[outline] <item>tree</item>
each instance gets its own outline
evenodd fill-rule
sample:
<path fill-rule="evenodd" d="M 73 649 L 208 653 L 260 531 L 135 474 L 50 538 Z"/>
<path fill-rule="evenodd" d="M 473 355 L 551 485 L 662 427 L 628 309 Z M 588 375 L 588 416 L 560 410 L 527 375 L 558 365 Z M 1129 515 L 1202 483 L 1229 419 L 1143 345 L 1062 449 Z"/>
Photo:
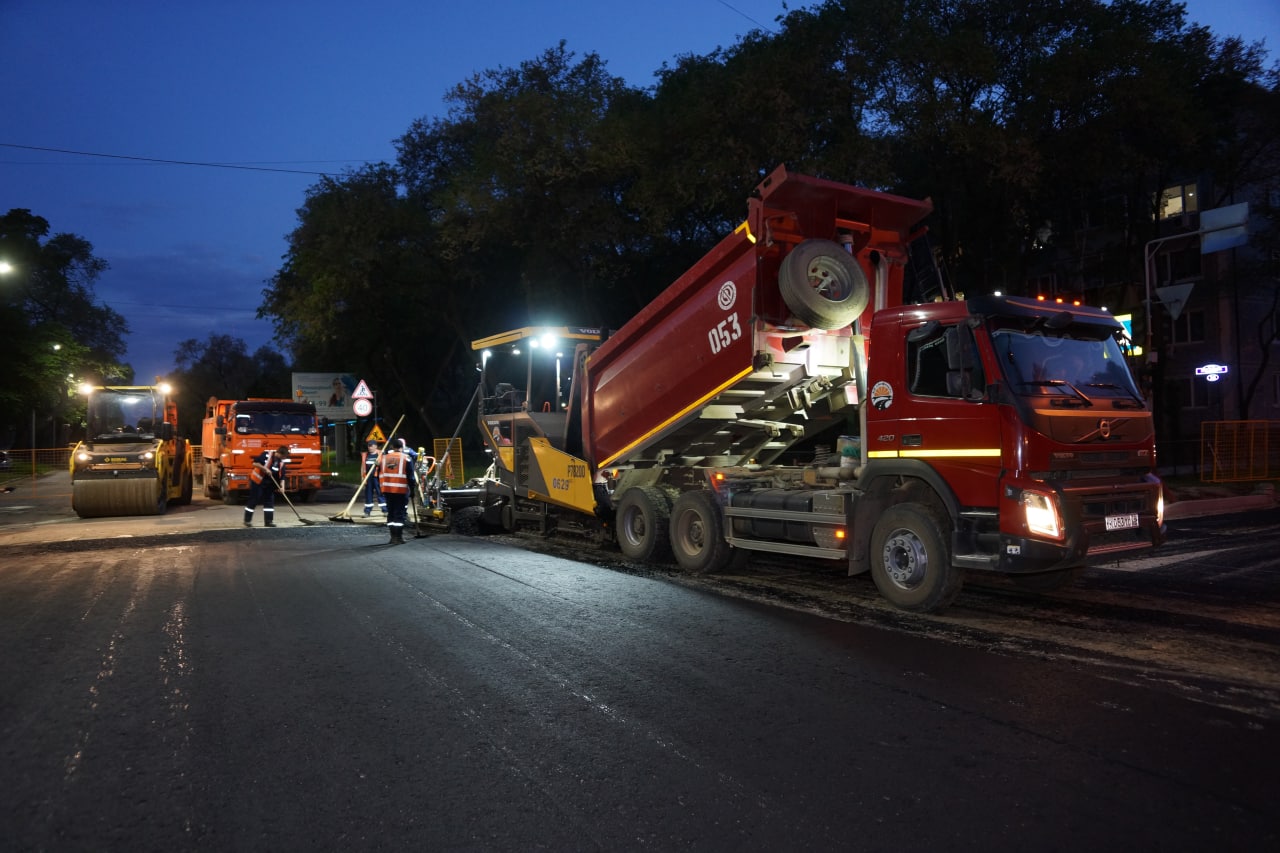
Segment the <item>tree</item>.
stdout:
<path fill-rule="evenodd" d="M 324 178 L 308 191 L 306 205 L 299 212 L 300 224 L 290 236 L 285 265 L 272 280 L 258 315 L 272 318 L 280 339 L 287 341 L 298 365 L 341 365 L 378 380 L 384 406 L 412 408 L 434 433 L 439 433 L 427 404 L 433 372 L 447 367 L 459 338 L 458 311 L 464 310 L 467 292 L 455 293 L 456 281 L 446 271 L 435 236 L 438 231 L 425 212 L 402 196 L 398 172 L 387 164 L 377 164 L 352 173 L 341 179 Z"/>
<path fill-rule="evenodd" d="M 1015 291 L 1044 272 L 1076 292 L 1095 279 L 1129 290 L 1141 280 L 1141 246 L 1153 223 L 1154 198 L 1170 178 L 1207 163 L 1217 172 L 1257 177 L 1259 133 L 1241 110 L 1262 81 L 1262 49 L 1187 26 L 1183 4 L 1162 0 L 831 0 L 781 17 L 777 32 L 753 32 L 731 46 L 664 64 L 652 89 L 634 89 L 611 75 L 598 55 L 574 56 L 562 43 L 515 67 L 480 71 L 449 93 L 447 116 L 417 119 L 397 142 L 398 160 L 320 182 L 309 191 L 285 261 L 261 308 L 302 362 L 345 365 L 391 379 L 390 405 L 412 409 L 435 435 L 446 431 L 472 390 L 470 341 L 510 327 L 547 324 L 615 326 L 625 322 L 742 220 L 749 192 L 780 162 L 797 171 L 934 200 L 929 229 L 961 291 Z M 1119 239 L 1094 246 L 1100 224 Z M 1134 304 L 1131 291 L 1114 302 Z"/>
<path fill-rule="evenodd" d="M 497 329 L 530 324 L 600 325 L 617 293 L 614 287 L 629 244 L 631 215 L 620 201 L 622 179 L 635 165 L 619 147 L 601 143 L 604 122 L 617 102 L 634 94 L 623 81 L 608 74 L 603 62 L 594 52 L 578 60 L 562 43 L 516 68 L 500 68 L 479 73 L 455 87 L 446 98 L 450 106 L 447 120 L 418 120 L 396 144 L 410 202 L 430 215 L 448 278 L 462 293 L 487 292 L 494 296 L 481 306 L 471 301 L 457 318 L 476 338 Z"/>
<path fill-rule="evenodd" d="M 93 286 L 108 265 L 94 255 L 90 242 L 73 234 L 49 235 L 50 223 L 27 209 L 13 209 L 0 219 L 0 256 L 12 266 L 0 279 L 0 359 L 7 367 L 0 375 L 0 410 L 11 422 L 0 425 L 1 434 L 11 443 L 33 419 L 44 422 L 35 428 L 42 441 L 47 434 L 57 444 L 66 438 L 57 425 L 79 419 L 80 398 L 71 390 L 82 381 L 131 382 L 133 370 L 122 362 L 128 326 L 121 314 L 97 302 Z M 34 413 L 31 421 L 24 417 L 28 411 Z M 37 436 L 27 436 L 34 444 Z"/>
<path fill-rule="evenodd" d="M 244 340 L 227 335 L 212 333 L 207 340 L 185 339 L 174 352 L 176 369 L 171 379 L 179 412 L 179 430 L 189 439 L 197 442 L 202 439 L 201 426 L 209 399 L 246 399 L 250 397 L 280 398 L 289 396 L 291 377 L 289 366 L 281 354 L 265 346 L 250 355 Z"/>

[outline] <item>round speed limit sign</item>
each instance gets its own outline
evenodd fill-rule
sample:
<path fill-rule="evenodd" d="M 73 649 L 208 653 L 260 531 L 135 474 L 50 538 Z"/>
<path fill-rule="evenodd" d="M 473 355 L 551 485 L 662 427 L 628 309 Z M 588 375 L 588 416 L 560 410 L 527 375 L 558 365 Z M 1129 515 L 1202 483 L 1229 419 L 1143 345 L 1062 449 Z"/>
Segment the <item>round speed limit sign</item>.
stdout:
<path fill-rule="evenodd" d="M 359 417 L 366 417 L 371 415 L 373 409 L 372 402 L 367 399 L 358 399 L 353 402 L 353 410 L 355 415 Z"/>

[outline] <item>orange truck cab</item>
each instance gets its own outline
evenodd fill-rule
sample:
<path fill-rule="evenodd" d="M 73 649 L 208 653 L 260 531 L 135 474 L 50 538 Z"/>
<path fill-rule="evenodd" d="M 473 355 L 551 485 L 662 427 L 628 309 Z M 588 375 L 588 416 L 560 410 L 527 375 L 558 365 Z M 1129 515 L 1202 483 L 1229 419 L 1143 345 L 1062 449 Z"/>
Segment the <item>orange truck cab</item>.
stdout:
<path fill-rule="evenodd" d="M 246 400 L 220 400 L 215 397 L 208 401 L 203 422 L 202 449 L 205 496 L 221 499 L 227 504 L 242 503 L 248 494 L 253 459 L 265 450 L 288 446 L 290 450 L 290 463 L 286 467 L 284 491 L 304 503 L 323 485 L 321 435 L 314 404 L 282 399 L 254 398 Z"/>

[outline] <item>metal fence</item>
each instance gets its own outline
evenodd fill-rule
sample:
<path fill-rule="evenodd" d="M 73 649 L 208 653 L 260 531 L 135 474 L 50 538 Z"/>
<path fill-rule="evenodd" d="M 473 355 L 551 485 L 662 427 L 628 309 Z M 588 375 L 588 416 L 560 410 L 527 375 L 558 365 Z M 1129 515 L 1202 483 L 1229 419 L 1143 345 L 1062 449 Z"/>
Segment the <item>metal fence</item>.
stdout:
<path fill-rule="evenodd" d="M 7 452 L 10 466 L 7 470 L 0 470 L 0 479 L 25 476 L 32 476 L 33 472 L 38 473 L 45 473 L 51 470 L 69 470 L 71 448 L 29 449 L 11 450 Z"/>
<path fill-rule="evenodd" d="M 1280 477 L 1280 421 L 1245 420 L 1241 421 L 1211 421 L 1202 423 L 1200 443 L 1200 479 L 1205 482 L 1228 482 L 1257 481 Z"/>

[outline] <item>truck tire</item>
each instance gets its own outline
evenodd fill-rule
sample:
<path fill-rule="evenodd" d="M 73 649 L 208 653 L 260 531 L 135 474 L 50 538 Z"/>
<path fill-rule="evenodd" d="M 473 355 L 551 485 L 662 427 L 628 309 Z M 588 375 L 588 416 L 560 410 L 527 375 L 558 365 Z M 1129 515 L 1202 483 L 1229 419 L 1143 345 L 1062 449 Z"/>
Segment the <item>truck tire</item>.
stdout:
<path fill-rule="evenodd" d="M 229 477 L 224 473 L 220 481 L 220 489 L 223 502 L 227 505 L 235 505 L 238 501 L 235 492 L 229 488 Z"/>
<path fill-rule="evenodd" d="M 849 325 L 863 313 L 869 301 L 870 291 L 866 276 L 854 258 L 835 241 L 811 238 L 800 243 L 783 258 L 779 274 L 779 290 L 786 305 L 800 321 L 813 328 L 825 330 L 839 329 Z"/>
<path fill-rule="evenodd" d="M 871 539 L 871 571 L 874 582 L 883 597 L 898 608 L 909 611 L 930 613 L 939 611 L 951 604 L 959 592 L 963 582 L 963 570 L 951 565 L 946 543 L 947 535 L 946 527 L 932 511 L 919 504 L 905 503 L 888 507 L 874 527 Z"/>
<path fill-rule="evenodd" d="M 720 571 L 728 565 L 735 550 L 725 541 L 723 516 L 720 506 L 708 492 L 697 490 L 682 493 L 675 502 L 671 513 L 670 528 L 671 549 L 678 565 L 685 571 L 692 574 L 705 574 Z"/>
<path fill-rule="evenodd" d="M 620 550 L 628 558 L 640 561 L 664 561 L 670 556 L 669 524 L 670 520 L 670 509 L 666 496 L 661 490 L 651 486 L 629 488 L 623 495 L 617 506 L 616 517 L 616 536 Z"/>

